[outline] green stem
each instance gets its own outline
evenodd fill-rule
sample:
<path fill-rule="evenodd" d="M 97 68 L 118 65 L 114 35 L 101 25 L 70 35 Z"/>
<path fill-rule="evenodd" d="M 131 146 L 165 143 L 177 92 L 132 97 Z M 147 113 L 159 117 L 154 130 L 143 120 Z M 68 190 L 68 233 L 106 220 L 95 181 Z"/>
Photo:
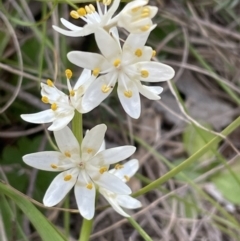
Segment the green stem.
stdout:
<path fill-rule="evenodd" d="M 68 212 L 64 212 L 64 224 L 65 236 L 68 237 L 69 237 L 70 231 L 70 213 Z M 64 208 L 69 209 L 69 204 L 70 200 L 69 195 L 67 195 L 64 202 Z"/>
<path fill-rule="evenodd" d="M 93 219 L 89 220 L 85 219 L 83 219 L 82 228 L 81 226 L 81 231 L 79 239 L 79 241 L 88 241 L 90 239 L 90 235 L 92 230 Z"/>
<path fill-rule="evenodd" d="M 130 218 L 127 218 L 129 223 L 135 228 L 145 241 L 153 241 L 150 237 L 141 227 L 133 218 L 129 217 Z"/>
<path fill-rule="evenodd" d="M 167 181 L 171 178 L 176 175 L 189 166 L 209 150 L 215 145 L 221 141 L 222 141 L 222 137 L 216 136 L 208 143 L 194 154 L 179 165 L 161 177 L 154 181 L 150 184 L 141 189 L 132 195 L 135 197 L 142 195 L 156 188 L 160 185 Z M 225 136 L 226 136 L 230 134 L 232 132 L 239 126 L 240 126 L 240 117 L 239 117 L 234 121 L 226 128 L 220 133 Z"/>

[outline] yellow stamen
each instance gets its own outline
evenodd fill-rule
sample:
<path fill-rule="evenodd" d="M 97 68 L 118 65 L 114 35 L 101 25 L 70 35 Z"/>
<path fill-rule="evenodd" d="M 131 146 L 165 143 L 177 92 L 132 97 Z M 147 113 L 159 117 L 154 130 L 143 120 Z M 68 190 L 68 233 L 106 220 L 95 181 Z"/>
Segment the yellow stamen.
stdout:
<path fill-rule="evenodd" d="M 112 1 L 110 0 L 103 0 L 103 4 L 107 6 L 111 4 Z"/>
<path fill-rule="evenodd" d="M 79 15 L 77 11 L 73 10 L 70 12 L 70 16 L 75 19 L 79 19 Z"/>
<path fill-rule="evenodd" d="M 155 57 L 156 55 L 156 51 L 154 49 L 152 52 L 152 57 Z"/>
<path fill-rule="evenodd" d="M 70 158 L 71 157 L 71 153 L 69 151 L 65 151 L 64 154 L 65 156 Z"/>
<path fill-rule="evenodd" d="M 131 90 L 128 90 L 124 91 L 124 96 L 128 98 L 131 98 L 132 96 L 132 91 Z"/>
<path fill-rule="evenodd" d="M 88 14 L 91 14 L 92 12 L 92 11 L 89 6 L 88 7 L 86 4 L 85 9 Z"/>
<path fill-rule="evenodd" d="M 137 57 L 141 57 L 142 55 L 142 50 L 141 49 L 137 49 L 135 52 L 135 54 Z"/>
<path fill-rule="evenodd" d="M 57 165 L 53 164 L 51 164 L 51 166 L 53 169 L 57 169 Z"/>
<path fill-rule="evenodd" d="M 87 153 L 89 154 L 93 152 L 93 149 L 91 148 L 87 148 Z"/>
<path fill-rule="evenodd" d="M 80 15 L 78 16 L 82 16 L 81 17 L 86 15 L 87 13 L 85 9 L 86 8 L 79 8 L 77 11 L 77 13 Z"/>
<path fill-rule="evenodd" d="M 49 101 L 48 97 L 44 96 L 41 98 L 41 99 L 43 103 L 47 103 L 45 104 L 49 103 Z"/>
<path fill-rule="evenodd" d="M 101 167 L 99 170 L 100 173 L 102 174 L 108 170 L 108 168 L 106 167 Z"/>
<path fill-rule="evenodd" d="M 100 72 L 100 68 L 96 68 L 94 69 L 93 70 L 93 74 L 94 76 L 98 76 Z"/>
<path fill-rule="evenodd" d="M 54 103 L 51 105 L 51 109 L 54 111 L 56 111 L 58 107 L 56 103 Z"/>
<path fill-rule="evenodd" d="M 120 59 L 116 59 L 113 64 L 116 68 L 117 67 L 121 64 L 121 60 Z"/>
<path fill-rule="evenodd" d="M 149 14 L 151 12 L 149 7 L 144 7 L 141 12 L 144 13 L 148 13 Z"/>
<path fill-rule="evenodd" d="M 102 92 L 105 93 L 109 92 L 109 91 L 111 88 L 109 86 L 105 85 L 104 84 L 101 88 Z"/>
<path fill-rule="evenodd" d="M 141 73 L 141 77 L 146 78 L 149 76 L 149 72 L 146 70 L 142 70 Z"/>
<path fill-rule="evenodd" d="M 92 183 L 88 183 L 86 186 L 86 188 L 91 190 L 93 187 Z"/>
<path fill-rule="evenodd" d="M 91 3 L 89 6 L 93 14 L 95 12 L 95 8 Z"/>
<path fill-rule="evenodd" d="M 117 164 L 116 164 L 114 168 L 117 170 L 122 169 L 124 166 L 125 165 Z"/>
<path fill-rule="evenodd" d="M 72 175 L 67 175 L 64 177 L 64 181 L 68 181 L 72 179 Z"/>
<path fill-rule="evenodd" d="M 128 183 L 129 179 L 130 181 L 130 179 L 131 178 L 126 175 L 124 175 L 124 177 Z"/>
<path fill-rule="evenodd" d="M 73 76 L 71 75 L 73 75 L 71 70 L 70 69 L 66 69 L 65 72 L 65 74 L 68 80 L 69 79 Z"/>
<path fill-rule="evenodd" d="M 70 91 L 70 96 L 73 96 L 71 97 L 75 96 L 75 91 L 73 90 Z"/>
<path fill-rule="evenodd" d="M 55 86 L 54 85 L 52 81 L 53 80 L 47 79 L 47 85 L 51 87 Z"/>
<path fill-rule="evenodd" d="M 147 25 L 143 26 L 140 28 L 142 31 L 146 31 L 149 30 L 150 26 L 151 25 Z"/>
<path fill-rule="evenodd" d="M 130 10 L 133 12 L 133 13 L 138 11 L 140 8 L 141 7 L 136 7 Z"/>
<path fill-rule="evenodd" d="M 147 12 L 145 12 L 141 14 L 141 18 L 145 18 L 150 16 L 151 15 Z"/>

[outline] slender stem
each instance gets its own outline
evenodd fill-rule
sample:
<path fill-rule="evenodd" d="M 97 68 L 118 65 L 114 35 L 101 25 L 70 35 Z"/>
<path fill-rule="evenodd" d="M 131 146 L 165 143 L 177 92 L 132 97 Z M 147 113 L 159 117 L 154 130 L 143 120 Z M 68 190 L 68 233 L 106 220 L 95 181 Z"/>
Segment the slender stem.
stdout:
<path fill-rule="evenodd" d="M 90 235 L 92 230 L 93 219 L 89 220 L 85 219 L 83 219 L 82 228 L 81 226 L 81 231 L 79 239 L 79 241 L 88 241 L 90 239 Z"/>
<path fill-rule="evenodd" d="M 68 237 L 69 237 L 70 231 L 70 213 L 68 212 L 64 212 L 64 224 L 65 236 Z M 69 195 L 67 195 L 64 202 L 64 208 L 69 209 L 69 204 L 70 200 Z"/>
<path fill-rule="evenodd" d="M 150 237 L 141 227 L 134 219 L 130 217 L 131 218 L 127 218 L 129 223 L 135 228 L 145 241 L 153 241 Z"/>

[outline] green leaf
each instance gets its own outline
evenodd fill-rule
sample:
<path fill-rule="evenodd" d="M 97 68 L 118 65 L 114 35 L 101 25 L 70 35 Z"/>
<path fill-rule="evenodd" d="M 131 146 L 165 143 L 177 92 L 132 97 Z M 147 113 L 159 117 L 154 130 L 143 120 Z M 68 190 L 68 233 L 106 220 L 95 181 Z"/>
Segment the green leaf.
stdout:
<path fill-rule="evenodd" d="M 48 220 L 33 204 L 14 189 L 1 182 L 0 183 L 0 193 L 1 193 L 7 196 L 15 202 L 16 204 L 23 212 L 29 219 L 37 231 L 42 240 L 43 241 L 55 240 L 58 241 L 67 241 L 67 240 Z"/>

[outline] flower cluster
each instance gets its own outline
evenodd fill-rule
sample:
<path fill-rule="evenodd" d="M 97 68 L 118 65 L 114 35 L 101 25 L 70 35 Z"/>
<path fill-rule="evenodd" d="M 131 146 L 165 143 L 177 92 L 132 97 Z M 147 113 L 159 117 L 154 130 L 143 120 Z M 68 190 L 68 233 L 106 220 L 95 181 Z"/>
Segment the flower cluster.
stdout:
<path fill-rule="evenodd" d="M 139 166 L 138 161 L 133 159 L 123 164 L 117 163 L 131 156 L 135 151 L 135 147 L 131 146 L 118 147 L 105 150 L 104 145 L 104 137 L 107 127 L 103 124 L 98 125 L 88 131 L 80 144 L 67 126 L 74 117 L 76 112 L 87 113 L 96 107 L 110 95 L 116 84 L 118 97 L 123 108 L 128 115 L 136 119 L 140 117 L 141 109 L 140 94 L 151 100 L 160 100 L 159 94 L 164 90 L 159 86 L 149 86 L 148 83 L 154 83 L 169 80 L 174 77 L 174 71 L 170 66 L 151 60 L 157 53 L 149 46 L 145 46 L 150 33 L 156 26 L 152 21 L 157 12 L 157 7 L 149 6 L 147 0 L 135 0 L 127 4 L 119 13 L 115 15 L 121 0 L 96 0 L 96 8 L 91 4 L 70 12 L 70 16 L 74 19 L 81 19 L 87 23 L 83 27 L 77 26 L 65 19 L 61 18 L 61 22 L 65 28 L 53 26 L 54 30 L 66 36 L 77 37 L 93 34 L 101 54 L 79 51 L 72 51 L 67 54 L 68 60 L 84 70 L 74 86 L 71 85 L 72 72 L 68 68 L 65 72 L 67 80 L 68 95 L 57 88 L 51 80 L 41 84 L 41 93 L 43 102 L 50 105 L 50 109 L 38 113 L 20 115 L 24 120 L 34 123 L 52 123 L 48 129 L 53 131 L 59 151 L 47 151 L 25 155 L 23 159 L 26 164 L 42 170 L 60 172 L 51 183 L 44 197 L 43 202 L 45 206 L 54 206 L 62 200 L 73 186 L 77 204 L 82 216 L 87 219 L 92 219 L 94 215 L 96 190 L 100 192 L 118 213 L 124 216 L 129 216 L 121 207 L 132 209 L 141 207 L 141 203 L 130 196 L 132 190 L 125 184 L 135 173 Z M 120 41 L 118 32 L 119 28 L 123 28 L 129 33 L 126 40 Z M 114 169 L 109 169 L 111 164 L 115 164 Z"/>

